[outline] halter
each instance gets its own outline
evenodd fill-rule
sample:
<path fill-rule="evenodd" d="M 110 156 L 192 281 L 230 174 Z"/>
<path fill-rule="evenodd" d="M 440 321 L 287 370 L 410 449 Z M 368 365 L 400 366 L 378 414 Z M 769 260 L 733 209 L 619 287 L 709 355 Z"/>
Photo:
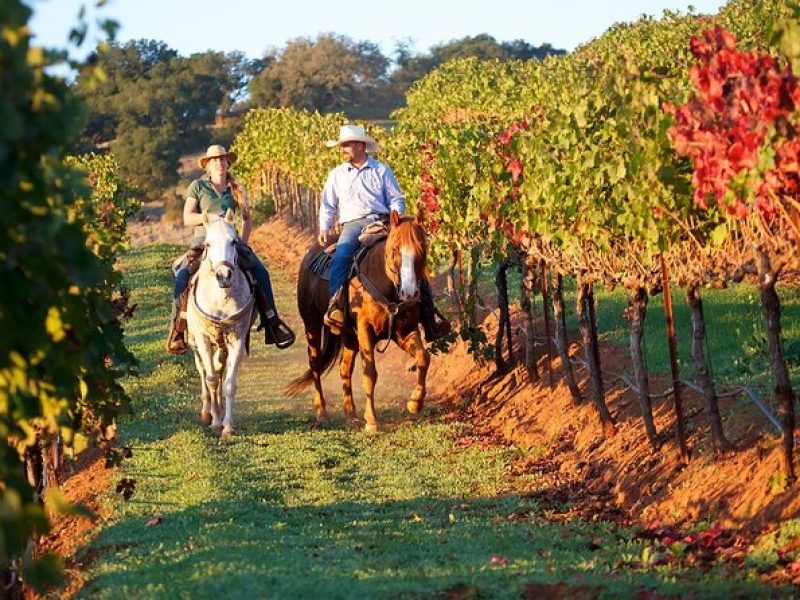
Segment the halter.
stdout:
<path fill-rule="evenodd" d="M 369 279 L 362 271 L 358 262 L 356 262 L 356 272 L 358 280 L 373 300 L 385 310 L 389 317 L 387 337 L 377 341 L 385 341 L 386 345 L 381 350 L 376 343 L 376 351 L 382 353 L 386 351 L 391 340 L 394 325 L 394 321 L 397 315 L 416 306 L 420 301 L 419 295 L 397 302 L 389 300 L 376 284 Z M 393 285 L 396 297 L 400 297 L 400 292 L 401 280 L 399 271 L 394 266 L 393 262 L 388 262 L 385 266 L 385 271 L 389 274 L 389 278 Z M 421 278 L 417 278 L 418 288 Z"/>
<path fill-rule="evenodd" d="M 216 272 L 217 268 L 221 266 L 225 266 L 234 271 L 238 264 L 238 252 L 234 251 L 233 261 L 223 260 L 216 263 L 210 260 L 208 261 L 211 272 Z M 208 257 L 209 244 L 206 237 L 204 244 L 204 250 L 201 258 L 201 262 L 205 262 Z M 238 239 L 238 235 L 234 235 L 234 239 Z"/>
<path fill-rule="evenodd" d="M 235 313 L 224 318 L 218 318 L 208 313 L 201 308 L 197 301 L 197 286 L 196 281 L 191 296 L 193 306 L 203 318 L 206 328 L 214 332 L 217 342 L 220 343 L 221 338 L 227 330 L 229 330 L 247 316 L 252 317 L 252 311 L 255 299 L 253 293 L 250 294 L 246 303 L 240 310 Z M 215 273 L 220 266 L 228 267 L 233 274 L 238 267 L 238 252 L 234 251 L 233 260 L 223 260 L 215 263 L 208 258 L 208 254 L 209 244 L 207 240 L 204 243 L 204 249 L 202 257 L 202 262 L 208 262 L 210 273 Z"/>

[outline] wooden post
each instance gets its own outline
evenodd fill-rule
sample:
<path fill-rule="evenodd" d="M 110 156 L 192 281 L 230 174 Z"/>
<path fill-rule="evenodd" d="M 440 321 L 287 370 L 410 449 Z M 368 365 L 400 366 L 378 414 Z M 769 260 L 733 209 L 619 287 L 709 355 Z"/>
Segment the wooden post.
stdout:
<path fill-rule="evenodd" d="M 552 368 L 553 353 L 552 350 L 552 339 L 550 315 L 550 304 L 548 287 L 547 282 L 547 270 L 545 260 L 540 260 L 541 276 L 541 286 L 543 305 L 545 331 L 547 355 L 547 367 L 549 388 L 554 389 L 555 385 Z"/>
<path fill-rule="evenodd" d="M 690 455 L 685 435 L 683 407 L 681 392 L 681 385 L 677 356 L 677 349 L 669 274 L 667 265 L 662 253 L 660 257 L 661 263 L 664 304 L 672 376 L 675 407 L 676 427 L 677 439 L 681 460 L 688 465 Z"/>

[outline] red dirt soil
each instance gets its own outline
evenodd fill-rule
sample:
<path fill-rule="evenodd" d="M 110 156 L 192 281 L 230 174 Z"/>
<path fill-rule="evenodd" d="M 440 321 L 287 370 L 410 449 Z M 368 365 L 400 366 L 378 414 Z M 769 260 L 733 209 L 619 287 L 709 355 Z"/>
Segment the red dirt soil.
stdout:
<path fill-rule="evenodd" d="M 443 406 L 462 409 L 477 427 L 523 447 L 544 449 L 558 465 L 559 472 L 589 492 L 611 497 L 613 504 L 642 520 L 678 524 L 707 520 L 719 521 L 727 527 L 760 529 L 777 520 L 796 517 L 800 508 L 800 497 L 791 490 L 777 494 L 770 492 L 770 478 L 780 471 L 779 444 L 762 414 L 752 404 L 737 408 L 735 415 L 724 423 L 727 435 L 741 451 L 715 458 L 701 396 L 685 388 L 684 397 L 688 436 L 692 459 L 687 467 L 681 463 L 674 440 L 674 411 L 671 397 L 653 402 L 655 425 L 666 441 L 659 452 L 654 452 L 646 439 L 636 396 L 619 383 L 611 386 L 606 395 L 607 404 L 617 423 L 617 434 L 606 440 L 588 394 L 584 369 L 575 367 L 585 401 L 576 408 L 560 376 L 560 363 L 557 357 L 551 362 L 555 387 L 548 388 L 546 355 L 538 358 L 539 382 L 531 382 L 526 369 L 519 365 L 501 378 L 494 375 L 494 363 L 477 364 L 468 353 L 465 344 L 458 344 L 446 355 L 434 356 L 429 377 L 430 392 Z M 282 220 L 274 219 L 255 230 L 250 243 L 270 263 L 295 273 L 313 235 L 298 231 Z M 614 373 L 632 373 L 627 352 L 611 345 L 601 347 L 603 370 Z M 482 327 L 493 341 L 497 327 L 496 311 L 485 318 Z M 651 390 L 661 390 L 672 385 L 666 378 L 651 376 Z M 523 326 L 519 315 L 512 310 L 513 330 L 519 332 Z M 573 343 L 569 354 L 574 357 L 581 349 Z M 723 414 L 729 401 L 720 400 Z M 516 355 L 521 354 L 517 339 L 515 346 Z"/>
<path fill-rule="evenodd" d="M 575 407 L 561 378 L 558 358 L 552 361 L 554 388 L 548 387 L 547 356 L 538 357 L 539 381 L 532 381 L 524 366 L 517 366 L 503 376 L 496 376 L 493 363 L 477 364 L 460 342 L 448 354 L 433 356 L 429 376 L 429 400 L 439 406 L 439 418 L 471 421 L 474 430 L 461 443 L 512 443 L 532 451 L 512 465 L 512 473 L 540 473 L 541 486 L 528 492 L 539 500 L 549 518 L 561 520 L 577 517 L 609 519 L 653 533 L 669 528 L 687 528 L 701 522 L 732 531 L 730 551 L 736 553 L 759 535 L 776 528 L 780 521 L 800 516 L 799 483 L 781 492 L 770 483 L 780 470 L 779 443 L 763 416 L 751 405 L 739 406 L 724 423 L 726 434 L 740 451 L 722 456 L 714 456 L 704 404 L 696 392 L 685 391 L 688 443 L 693 457 L 687 467 L 681 462 L 674 439 L 674 415 L 671 397 L 653 402 L 655 424 L 665 442 L 659 451 L 652 451 L 646 436 L 635 395 L 606 376 L 606 402 L 617 424 L 617 433 L 607 440 L 588 394 L 585 369 L 575 368 L 584 401 Z M 313 235 L 297 229 L 280 219 L 272 219 L 254 231 L 250 243 L 269 266 L 296 272 Z M 92 536 L 96 526 L 84 517 L 56 517 L 51 533 L 42 540 L 39 549 L 65 556 L 71 583 L 64 596 L 72 596 L 82 585 L 81 569 L 92 557 L 80 554 L 80 549 Z M 98 497 L 109 489 L 112 471 L 104 468 L 101 455 L 97 452 L 80 457 L 81 468 L 62 485 L 67 498 L 100 513 Z M 604 372 L 632 373 L 626 352 L 606 344 L 600 349 Z M 791 564 L 768 575 L 776 581 L 790 581 L 797 575 Z M 496 311 L 486 314 L 482 326 L 492 341 L 497 327 Z M 651 377 L 651 390 L 666 389 L 671 383 L 664 378 Z M 520 333 L 523 325 L 518 313 L 512 312 L 513 331 Z M 404 353 L 393 349 L 398 368 L 408 362 Z M 581 351 L 575 342 L 569 350 L 572 357 Z M 515 353 L 520 356 L 519 337 L 515 335 Z M 727 400 L 721 400 L 722 413 L 727 415 Z"/>

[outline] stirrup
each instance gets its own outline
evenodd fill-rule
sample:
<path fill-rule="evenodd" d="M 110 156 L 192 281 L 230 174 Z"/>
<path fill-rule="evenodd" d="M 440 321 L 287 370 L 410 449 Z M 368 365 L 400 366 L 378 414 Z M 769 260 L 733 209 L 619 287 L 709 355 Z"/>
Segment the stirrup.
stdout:
<path fill-rule="evenodd" d="M 292 345 L 295 341 L 296 337 L 292 329 L 287 326 L 274 312 L 273 316 L 267 319 L 260 324 L 257 330 L 265 329 L 265 344 L 270 345 L 275 344 L 278 349 L 285 349 Z"/>
<path fill-rule="evenodd" d="M 275 340 L 275 344 L 278 349 L 284 349 L 290 347 L 295 342 L 296 338 L 294 333 L 281 319 L 276 316 L 273 323 L 270 326 L 272 330 L 273 338 Z"/>
<path fill-rule="evenodd" d="M 323 317 L 323 322 L 331 331 L 334 335 L 338 335 L 341 333 L 341 329 L 344 325 L 344 311 L 337 305 L 332 300 Z M 337 313 L 342 316 L 341 317 L 337 317 Z"/>

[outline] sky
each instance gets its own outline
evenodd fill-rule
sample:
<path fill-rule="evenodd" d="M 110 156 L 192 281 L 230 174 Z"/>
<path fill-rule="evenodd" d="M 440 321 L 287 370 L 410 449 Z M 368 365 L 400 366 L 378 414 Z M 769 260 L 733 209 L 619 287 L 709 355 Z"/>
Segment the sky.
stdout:
<path fill-rule="evenodd" d="M 261 58 L 267 50 L 282 47 L 291 39 L 329 32 L 346 35 L 356 41 L 378 42 L 383 53 L 390 57 L 397 42 L 408 40 L 415 52 L 426 52 L 433 45 L 464 37 L 487 33 L 499 42 L 522 39 L 536 46 L 546 43 L 569 50 L 598 36 L 615 22 L 636 20 L 642 14 L 660 16 L 665 9 L 686 12 L 690 4 L 699 13 L 716 13 L 725 2 L 721 0 L 423 0 L 381 1 L 345 3 L 334 0 L 284 0 L 280 2 L 253 0 L 111 0 L 101 9 L 93 8 L 98 0 L 22 0 L 35 10 L 30 24 L 36 43 L 47 47 L 64 48 L 81 6 L 86 6 L 90 23 L 98 16 L 116 19 L 121 25 L 116 40 L 123 42 L 133 39 L 151 39 L 163 41 L 183 55 L 207 51 L 242 51 L 250 58 Z M 93 47 L 102 34 L 96 28 L 90 32 L 83 49 L 72 54 L 79 57 Z"/>

